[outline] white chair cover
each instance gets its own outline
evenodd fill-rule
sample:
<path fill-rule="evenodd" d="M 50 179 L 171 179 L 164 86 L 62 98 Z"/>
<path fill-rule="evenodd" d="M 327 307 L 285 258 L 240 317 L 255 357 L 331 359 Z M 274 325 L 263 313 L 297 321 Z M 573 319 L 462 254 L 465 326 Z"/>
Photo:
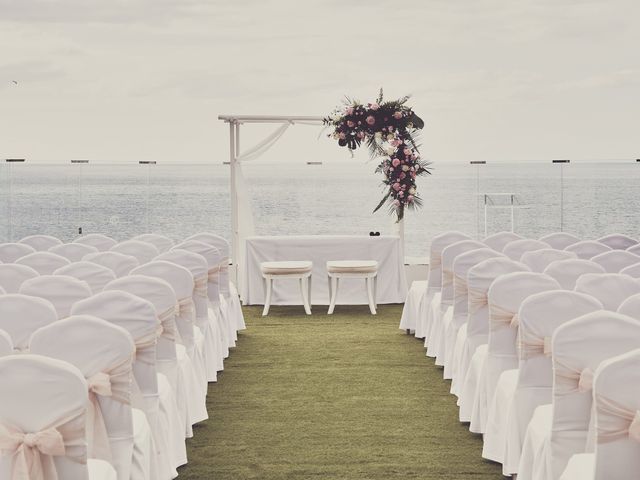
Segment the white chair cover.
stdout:
<path fill-rule="evenodd" d="M 8 333 L 11 337 L 14 349 L 25 352 L 28 348 L 29 339 L 32 333 L 39 328 L 54 322 L 58 319 L 56 310 L 50 302 L 42 298 L 35 297 L 19 294 L 8 294 L 4 295 L 0 295 L 0 328 Z"/>
<path fill-rule="evenodd" d="M 0 329 L 0 357 L 12 354 L 14 350 L 13 342 L 10 335 L 5 331 Z"/>
<path fill-rule="evenodd" d="M 551 391 L 553 382 L 551 356 L 551 341 L 553 333 L 559 326 L 577 317 L 602 309 L 602 304 L 591 296 L 577 292 L 557 290 L 534 294 L 525 299 L 519 309 L 519 365 L 516 376 L 516 383 L 510 383 L 505 375 L 501 376 L 495 394 L 505 399 L 506 427 L 503 439 L 504 458 L 503 465 L 503 475 L 512 475 L 517 474 L 526 429 L 535 409 L 541 405 L 551 403 Z M 490 412 L 497 416 L 501 413 L 494 411 Z"/>
<path fill-rule="evenodd" d="M 48 235 L 33 235 L 22 238 L 18 243 L 29 245 L 37 251 L 46 251 L 53 246 L 62 244 L 62 241 L 55 237 Z"/>
<path fill-rule="evenodd" d="M 37 271 L 41 275 L 48 275 L 53 274 L 54 271 L 70 263 L 66 258 L 56 254 L 44 251 L 38 251 L 20 258 L 15 261 L 16 264 L 25 265 L 30 267 Z"/>
<path fill-rule="evenodd" d="M 516 368 L 518 364 L 516 339 L 518 331 L 517 313 L 522 302 L 530 295 L 544 291 L 560 289 L 560 285 L 552 278 L 540 273 L 528 272 L 518 272 L 500 276 L 492 284 L 488 292 L 489 316 L 489 330 L 487 356 L 484 370 L 480 372 L 479 384 L 474 401 L 474 415 L 480 415 L 480 426 L 489 437 L 496 438 L 502 426 L 501 424 L 487 424 L 487 420 L 498 380 L 502 372 Z M 483 457 L 501 462 L 503 450 L 494 442 L 486 442 L 486 435 L 483 451 Z"/>
<path fill-rule="evenodd" d="M 69 316 L 73 304 L 92 295 L 92 291 L 87 283 L 70 276 L 58 275 L 43 275 L 24 282 L 20 289 L 20 293 L 26 295 L 43 298 L 49 301 L 55 308 L 59 319 Z"/>
<path fill-rule="evenodd" d="M 5 452 L 0 458 L 0 478 L 8 480 L 52 480 L 59 479 L 88 480 L 92 479 L 107 480 L 116 480 L 116 472 L 108 463 L 97 460 L 88 461 L 85 431 L 85 411 L 88 398 L 88 386 L 81 372 L 74 366 L 66 362 L 37 355 L 17 355 L 0 358 L 0 399 L 0 448 Z"/>
<path fill-rule="evenodd" d="M 502 231 L 484 238 L 483 241 L 488 247 L 496 251 L 502 252 L 504 248 L 507 244 L 516 240 L 520 240 L 523 238 L 521 236 L 512 232 Z"/>
<path fill-rule="evenodd" d="M 173 240 L 165 236 L 157 234 L 151 233 L 143 234 L 133 237 L 132 240 L 136 240 L 145 242 L 153 244 L 161 254 L 171 249 L 174 244 Z"/>
<path fill-rule="evenodd" d="M 30 347 L 31 353 L 66 361 L 79 369 L 87 380 L 89 399 L 87 406 L 87 426 L 88 456 L 110 462 L 116 469 L 119 480 L 130 480 L 134 438 L 131 402 L 132 394 L 131 390 L 132 366 L 135 350 L 135 345 L 130 333 L 121 327 L 92 316 L 74 316 L 39 329 L 31 336 Z"/>
<path fill-rule="evenodd" d="M 528 239 L 519 239 L 521 240 L 516 240 L 509 243 L 504 247 L 503 252 L 504 254 L 513 260 L 519 261 L 524 253 L 529 251 L 533 251 L 543 249 L 548 249 L 551 247 L 546 243 L 538 240 Z"/>
<path fill-rule="evenodd" d="M 21 285 L 25 281 L 38 276 L 39 274 L 33 269 L 25 265 L 11 264 L 0 264 L 0 287 L 7 293 L 18 293 Z"/>
<path fill-rule="evenodd" d="M 540 240 L 548 244 L 555 249 L 562 250 L 569 246 L 579 242 L 581 240 L 575 236 L 565 232 L 556 232 L 547 235 L 540 238 Z"/>
<path fill-rule="evenodd" d="M 597 241 L 589 240 L 584 240 L 571 245 L 565 248 L 565 251 L 573 252 L 581 259 L 589 260 L 593 257 L 604 252 L 612 250 L 610 247 L 604 244 Z"/>
<path fill-rule="evenodd" d="M 543 273 L 547 274 L 559 282 L 562 288 L 568 290 L 574 290 L 577 279 L 581 276 L 588 273 L 606 273 L 603 267 L 589 260 L 577 258 L 576 259 L 560 260 L 555 261 L 549 264 Z"/>
<path fill-rule="evenodd" d="M 622 269 L 640 262 L 640 256 L 634 254 L 630 252 L 622 250 L 614 250 L 605 252 L 592 257 L 591 261 L 599 264 L 609 273 L 619 273 Z"/>
<path fill-rule="evenodd" d="M 597 241 L 608 246 L 613 249 L 624 250 L 639 243 L 637 240 L 626 235 L 622 234 L 615 233 L 599 238 Z"/>
<path fill-rule="evenodd" d="M 529 267 L 532 272 L 537 272 L 542 273 L 548 265 L 555 261 L 573 259 L 577 259 L 576 253 L 553 249 L 541 249 L 539 250 L 529 251 L 524 253 L 521 258 L 520 261 Z"/>
<path fill-rule="evenodd" d="M 468 309 L 467 334 L 460 367 L 460 376 L 463 380 L 463 385 L 459 393 L 460 420 L 464 422 L 471 422 L 474 400 L 483 363 L 486 358 L 489 329 L 488 292 L 490 286 L 496 278 L 505 274 L 524 271 L 528 271 L 527 267 L 506 257 L 490 258 L 470 268 L 467 275 L 468 293 Z"/>
<path fill-rule="evenodd" d="M 627 275 L 612 273 L 606 274 L 586 274 L 577 279 L 575 290 L 581 292 L 591 295 L 601 301 L 605 309 L 613 311 L 617 310 L 624 300 L 633 295 L 640 292 L 640 282 L 633 278 Z"/>
<path fill-rule="evenodd" d="M 56 254 L 68 259 L 71 262 L 76 262 L 82 260 L 83 257 L 91 253 L 95 253 L 99 251 L 97 248 L 86 244 L 78 243 L 70 243 L 66 244 L 61 244 L 51 247 L 48 251 Z"/>
<path fill-rule="evenodd" d="M 620 313 L 636 319 L 640 321 L 640 294 L 636 294 L 629 297 L 621 303 L 617 311 Z"/>
<path fill-rule="evenodd" d="M 640 263 L 637 263 L 624 268 L 619 272 L 622 274 L 628 275 L 634 278 L 639 279 L 640 279 Z"/>
<path fill-rule="evenodd" d="M 98 249 L 98 251 L 107 251 L 118 242 L 112 238 L 102 234 L 93 233 L 80 236 L 73 241 L 75 243 L 79 243 L 92 246 Z"/>
<path fill-rule="evenodd" d="M 137 259 L 140 265 L 147 263 L 157 256 L 160 253 L 153 243 L 136 240 L 129 240 L 117 244 L 111 247 L 110 251 L 119 253 L 131 256 Z"/>
<path fill-rule="evenodd" d="M 106 284 L 116 279 L 115 273 L 109 268 L 93 262 L 85 261 L 78 261 L 55 270 L 54 275 L 63 275 L 70 276 L 87 283 L 91 289 L 93 294 L 101 292 Z"/>
<path fill-rule="evenodd" d="M 640 243 L 630 246 L 625 250 L 629 252 L 638 255 L 640 255 Z"/>
<path fill-rule="evenodd" d="M 100 251 L 102 252 L 90 254 L 84 257 L 83 260 L 101 265 L 110 269 L 113 271 L 117 278 L 127 275 L 134 268 L 140 264 L 135 257 L 116 252 L 108 251 Z"/>
<path fill-rule="evenodd" d="M 0 246 L 0 262 L 5 263 L 13 263 L 18 259 L 36 251 L 34 248 L 28 245 L 19 243 L 2 243 Z"/>

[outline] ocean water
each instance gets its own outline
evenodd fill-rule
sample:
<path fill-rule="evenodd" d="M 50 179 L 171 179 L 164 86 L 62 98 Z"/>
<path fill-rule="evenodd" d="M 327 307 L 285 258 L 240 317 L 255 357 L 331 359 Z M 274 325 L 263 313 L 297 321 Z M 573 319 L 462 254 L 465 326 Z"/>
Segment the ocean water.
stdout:
<path fill-rule="evenodd" d="M 48 233 L 67 241 L 76 237 L 80 228 L 84 233 L 101 232 L 122 240 L 143 232 L 159 232 L 178 239 L 199 231 L 211 230 L 230 238 L 229 166 L 218 163 L 210 165 L 176 164 L 139 165 L 93 164 L 50 165 L 46 164 L 0 164 L 0 241 L 16 240 L 31 233 Z M 482 238 L 485 231 L 484 194 L 514 194 L 513 220 L 515 232 L 534 238 L 562 229 L 584 238 L 595 238 L 610 232 L 618 232 L 640 237 L 640 162 L 575 162 L 563 165 L 547 163 L 497 163 L 482 165 L 443 162 L 434 164 L 433 175 L 418 179 L 418 190 L 424 201 L 423 209 L 407 212 L 405 221 L 406 255 L 427 257 L 431 238 L 438 232 L 454 228 Z M 249 194 L 253 204 L 256 233 L 260 235 L 287 234 L 367 234 L 371 231 L 394 233 L 393 219 L 383 209 L 373 215 L 372 210 L 382 196 L 382 187 L 373 162 L 347 161 L 319 165 L 258 163 L 245 166 Z M 510 197 L 489 195 L 486 230 L 490 234 L 511 227 Z"/>

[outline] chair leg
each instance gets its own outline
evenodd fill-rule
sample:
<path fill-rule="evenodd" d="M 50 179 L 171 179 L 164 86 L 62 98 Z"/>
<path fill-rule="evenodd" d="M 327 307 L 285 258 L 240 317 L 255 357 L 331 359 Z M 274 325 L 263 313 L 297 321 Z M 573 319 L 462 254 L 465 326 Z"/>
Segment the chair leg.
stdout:
<path fill-rule="evenodd" d="M 365 279 L 367 292 L 369 303 L 369 307 L 372 315 L 376 315 L 376 310 L 373 293 L 373 280 L 370 276 Z"/>
<path fill-rule="evenodd" d="M 265 278 L 265 303 L 263 311 L 262 316 L 266 316 L 268 314 L 270 307 L 272 291 L 272 283 L 273 279 L 271 278 Z"/>
<path fill-rule="evenodd" d="M 311 315 L 311 312 L 310 307 L 308 302 L 307 293 L 308 277 L 301 277 L 300 280 L 300 286 L 302 297 L 304 307 L 306 315 Z"/>
<path fill-rule="evenodd" d="M 337 298 L 337 292 L 339 284 L 339 278 L 335 277 L 330 277 L 330 293 L 331 291 L 330 299 L 330 303 L 329 308 L 327 314 L 331 315 L 334 311 Z"/>

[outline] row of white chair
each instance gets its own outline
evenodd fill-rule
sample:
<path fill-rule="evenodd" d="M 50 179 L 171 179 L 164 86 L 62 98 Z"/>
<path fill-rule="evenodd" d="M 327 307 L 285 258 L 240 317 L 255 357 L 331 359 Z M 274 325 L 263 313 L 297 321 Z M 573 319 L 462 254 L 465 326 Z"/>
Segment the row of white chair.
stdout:
<path fill-rule="evenodd" d="M 120 243 L 103 235 L 95 234 L 81 237 L 71 244 L 63 244 L 52 236 L 34 235 L 14 244 L 0 244 L 0 261 L 13 263 L 0 264 L 0 288 L 9 293 L 0 296 L 0 328 L 6 331 L 1 336 L 14 352 L 31 352 L 9 362 L 36 362 L 24 368 L 56 369 L 37 355 L 45 355 L 74 364 L 85 376 L 90 394 L 88 432 L 89 457 L 106 460 L 115 467 L 118 479 L 175 478 L 176 468 L 187 461 L 184 439 L 192 436 L 192 425 L 207 418 L 206 402 L 207 382 L 215 380 L 237 338 L 236 332 L 245 326 L 235 288 L 228 278 L 228 243 L 216 235 L 204 233 L 196 235 L 177 245 L 166 237 L 150 234 Z M 22 396 L 38 392 L 40 377 L 30 376 L 31 383 L 16 391 L 15 409 L 0 410 L 0 422 L 15 429 L 17 424 L 25 435 L 32 435 L 35 428 L 28 418 L 40 418 L 43 408 L 22 408 Z M 21 452 L 28 450 L 32 462 L 38 463 L 38 446 L 18 442 L 14 447 Z M 0 458 L 0 468 L 8 472 L 19 464 L 14 455 Z M 133 370 L 134 389 L 127 389 L 127 379 Z M 64 473 L 66 460 L 59 460 Z M 86 478 L 82 476 L 60 476 L 64 478 Z M 52 465 L 57 466 L 58 458 L 54 456 Z"/>

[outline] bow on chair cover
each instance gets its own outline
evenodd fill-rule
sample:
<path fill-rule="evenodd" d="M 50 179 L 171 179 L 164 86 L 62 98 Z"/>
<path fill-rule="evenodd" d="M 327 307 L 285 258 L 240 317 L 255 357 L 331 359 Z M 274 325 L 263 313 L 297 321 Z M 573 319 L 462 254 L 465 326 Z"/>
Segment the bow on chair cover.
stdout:
<path fill-rule="evenodd" d="M 493 303 L 489 306 L 490 310 L 490 321 L 492 326 L 496 329 L 504 327 L 517 327 L 519 324 L 519 317 L 517 312 L 513 312 Z"/>
<path fill-rule="evenodd" d="M 606 443 L 627 437 L 636 442 L 640 443 L 640 411 L 636 410 L 632 410 L 621 404 L 606 397 L 606 396 L 596 393 L 595 395 L 598 411 L 605 414 L 598 417 L 597 427 L 598 433 L 598 443 Z"/>

